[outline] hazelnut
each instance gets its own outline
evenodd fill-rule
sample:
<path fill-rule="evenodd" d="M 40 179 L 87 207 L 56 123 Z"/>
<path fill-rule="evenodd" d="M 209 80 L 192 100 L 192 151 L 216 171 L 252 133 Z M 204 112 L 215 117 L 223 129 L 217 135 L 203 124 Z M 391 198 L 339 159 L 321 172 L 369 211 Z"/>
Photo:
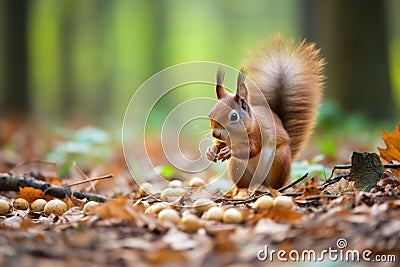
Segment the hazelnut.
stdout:
<path fill-rule="evenodd" d="M 183 185 L 181 181 L 179 180 L 173 180 L 169 182 L 168 187 L 173 188 L 182 187 Z"/>
<path fill-rule="evenodd" d="M 179 222 L 180 218 L 180 217 L 177 211 L 173 209 L 169 208 L 165 209 L 164 209 L 158 213 L 158 219 L 165 222 L 168 222 L 176 224 Z"/>
<path fill-rule="evenodd" d="M 161 200 L 164 201 L 173 202 L 177 200 L 186 193 L 186 190 L 183 188 L 174 188 L 168 187 L 161 191 L 160 196 Z"/>
<path fill-rule="evenodd" d="M 180 221 L 181 228 L 186 232 L 191 233 L 195 233 L 200 227 L 200 221 L 198 217 L 196 215 L 192 214 L 188 214 L 184 216 L 183 216 Z"/>
<path fill-rule="evenodd" d="M 139 187 L 139 190 L 138 191 L 139 195 L 143 197 L 144 196 L 146 196 L 152 193 L 153 187 L 153 185 L 147 182 L 142 183 Z"/>
<path fill-rule="evenodd" d="M 205 217 L 208 220 L 222 221 L 222 218 L 224 213 L 224 209 L 220 207 L 216 206 L 214 206 L 207 210 Z"/>
<path fill-rule="evenodd" d="M 279 208 L 288 209 L 292 208 L 294 204 L 292 198 L 287 196 L 278 196 L 274 199 L 273 204 L 273 205 L 275 208 Z"/>
<path fill-rule="evenodd" d="M 192 187 L 200 187 L 205 185 L 205 184 L 204 180 L 199 177 L 193 177 L 189 182 L 189 186 Z"/>
<path fill-rule="evenodd" d="M 165 203 L 161 202 L 157 203 L 154 203 L 156 204 L 152 205 L 147 208 L 146 207 L 145 214 L 148 215 L 156 215 L 161 211 L 164 209 L 169 208 L 169 205 Z"/>
<path fill-rule="evenodd" d="M 215 205 L 215 204 L 212 200 L 205 198 L 200 198 L 202 199 L 197 199 L 197 200 L 193 202 L 193 206 L 196 211 L 196 213 L 200 215 Z"/>
<path fill-rule="evenodd" d="M 90 201 L 86 203 L 85 204 L 83 207 L 83 212 L 88 213 L 92 210 L 99 205 L 99 203 L 95 201 Z"/>
<path fill-rule="evenodd" d="M 4 199 L 0 199 L 0 215 L 5 215 L 9 212 L 11 207 L 9 203 L 5 200 Z"/>
<path fill-rule="evenodd" d="M 43 211 L 45 206 L 47 202 L 46 200 L 42 199 L 37 199 L 31 203 L 31 210 L 35 212 L 41 212 Z"/>
<path fill-rule="evenodd" d="M 23 198 L 18 198 L 14 200 L 13 205 L 14 208 L 20 210 L 27 210 L 29 208 L 29 204 L 27 200 Z"/>
<path fill-rule="evenodd" d="M 224 223 L 241 223 L 243 219 L 243 215 L 242 214 L 238 209 L 234 208 L 230 208 L 226 210 L 223 215 L 223 219 L 222 217 Z"/>
<path fill-rule="evenodd" d="M 68 209 L 67 205 L 62 201 L 58 199 L 53 199 L 46 203 L 46 204 L 44 207 L 44 212 L 46 215 L 55 214 L 60 216 L 64 214 Z"/>
<path fill-rule="evenodd" d="M 258 211 L 263 211 L 269 209 L 273 206 L 274 199 L 270 196 L 262 196 L 256 200 L 253 205 L 254 208 Z"/>

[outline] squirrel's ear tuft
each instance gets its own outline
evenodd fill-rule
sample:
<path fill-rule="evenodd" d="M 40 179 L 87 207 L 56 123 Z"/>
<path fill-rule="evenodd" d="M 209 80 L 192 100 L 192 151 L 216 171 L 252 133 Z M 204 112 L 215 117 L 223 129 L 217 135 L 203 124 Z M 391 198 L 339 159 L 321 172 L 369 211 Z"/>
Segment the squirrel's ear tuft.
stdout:
<path fill-rule="evenodd" d="M 216 89 L 217 98 L 219 99 L 223 97 L 226 93 L 226 92 L 223 86 L 224 76 L 225 78 L 225 73 L 224 69 L 220 66 L 219 66 L 217 71 L 216 80 L 217 80 Z"/>
<path fill-rule="evenodd" d="M 237 87 L 235 99 L 237 100 L 241 99 L 247 102 L 247 98 L 248 94 L 247 86 L 245 84 L 246 77 L 247 75 L 243 68 L 242 68 L 239 73 L 237 81 Z"/>

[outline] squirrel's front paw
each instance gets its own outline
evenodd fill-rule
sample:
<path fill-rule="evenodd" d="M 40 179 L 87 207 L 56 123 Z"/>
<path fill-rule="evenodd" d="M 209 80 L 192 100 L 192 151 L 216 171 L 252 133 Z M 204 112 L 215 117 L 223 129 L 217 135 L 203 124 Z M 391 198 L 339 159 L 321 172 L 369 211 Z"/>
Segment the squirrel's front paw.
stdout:
<path fill-rule="evenodd" d="M 232 153 L 230 147 L 226 146 L 220 150 L 217 156 L 218 156 L 217 159 L 222 161 L 222 162 L 229 159 L 231 157 Z"/>
<path fill-rule="evenodd" d="M 212 146 L 208 147 L 208 148 L 206 152 L 206 156 L 208 160 L 215 162 L 217 162 L 217 147 L 215 146 Z"/>

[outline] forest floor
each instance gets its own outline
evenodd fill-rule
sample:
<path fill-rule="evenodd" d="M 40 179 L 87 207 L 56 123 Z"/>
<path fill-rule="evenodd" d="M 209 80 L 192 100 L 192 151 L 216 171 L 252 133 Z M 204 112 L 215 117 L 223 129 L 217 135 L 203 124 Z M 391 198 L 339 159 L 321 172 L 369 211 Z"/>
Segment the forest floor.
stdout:
<path fill-rule="evenodd" d="M 330 179 L 311 173 L 301 181 L 293 178 L 294 183 L 280 190 L 259 190 L 252 196 L 246 196 L 246 192 L 232 192 L 225 196 L 202 187 L 190 186 L 187 178 L 174 174 L 168 178 L 175 181 L 170 184 L 170 189 L 148 194 L 135 183 L 127 169 L 119 147 L 113 149 L 111 156 L 101 163 L 96 157 L 98 150 L 90 149 L 83 155 L 84 161 L 64 166 L 50 162 L 44 151 L 49 151 L 60 157 L 60 139 L 48 140 L 34 134 L 27 134 L 26 128 L 17 132 L 12 127 L 2 133 L 0 152 L 0 198 L 8 203 L 8 209 L 0 217 L 0 266 L 232 266 L 298 265 L 359 266 L 379 265 L 386 266 L 398 266 L 400 261 L 400 172 L 396 163 L 400 162 L 400 128 L 383 138 L 389 148 L 377 154 L 353 154 L 352 165 L 335 171 Z M 37 199 L 54 200 L 54 188 L 58 188 L 65 196 L 60 198 L 67 206 L 60 216 L 54 211 L 34 211 L 31 206 L 19 207 L 15 200 L 22 197 L 30 204 Z M 95 208 L 83 207 L 90 197 L 100 202 Z M 102 136 L 97 132 L 91 132 L 90 136 Z M 81 184 L 80 182 L 91 178 L 95 180 Z M 202 177 L 206 184 L 211 177 Z M 209 212 L 211 206 L 220 208 L 213 209 L 214 213 Z M 381 162 L 393 164 L 383 166 Z M 12 184 L 5 185 L 6 180 Z"/>

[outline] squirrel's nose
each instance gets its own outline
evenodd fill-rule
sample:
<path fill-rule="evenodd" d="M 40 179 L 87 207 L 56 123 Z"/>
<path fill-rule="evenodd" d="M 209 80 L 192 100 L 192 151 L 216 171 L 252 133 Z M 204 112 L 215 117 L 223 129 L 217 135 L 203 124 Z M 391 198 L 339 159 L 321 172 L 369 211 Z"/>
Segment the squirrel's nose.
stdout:
<path fill-rule="evenodd" d="M 219 139 L 221 136 L 221 132 L 215 129 L 215 130 L 212 131 L 212 136 L 215 138 Z"/>

